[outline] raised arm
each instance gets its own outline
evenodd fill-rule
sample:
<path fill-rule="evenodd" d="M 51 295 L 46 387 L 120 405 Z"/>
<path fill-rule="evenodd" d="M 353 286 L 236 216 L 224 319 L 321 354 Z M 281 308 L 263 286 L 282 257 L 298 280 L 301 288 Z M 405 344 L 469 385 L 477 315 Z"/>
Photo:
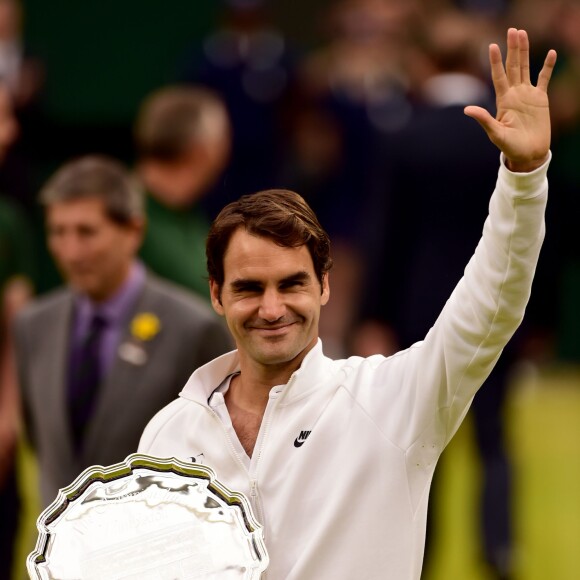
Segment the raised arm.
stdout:
<path fill-rule="evenodd" d="M 477 120 L 484 129 L 492 142 L 505 154 L 507 168 L 515 172 L 529 172 L 539 167 L 546 161 L 549 152 L 551 132 L 547 89 L 556 60 L 556 51 L 550 50 L 547 55 L 536 85 L 532 85 L 530 78 L 529 55 L 529 43 L 526 31 L 509 28 L 507 34 L 507 55 L 504 69 L 500 48 L 496 43 L 489 46 L 489 55 L 492 79 L 496 94 L 497 113 L 495 120 L 487 110 L 477 106 L 466 106 L 465 114 Z"/>

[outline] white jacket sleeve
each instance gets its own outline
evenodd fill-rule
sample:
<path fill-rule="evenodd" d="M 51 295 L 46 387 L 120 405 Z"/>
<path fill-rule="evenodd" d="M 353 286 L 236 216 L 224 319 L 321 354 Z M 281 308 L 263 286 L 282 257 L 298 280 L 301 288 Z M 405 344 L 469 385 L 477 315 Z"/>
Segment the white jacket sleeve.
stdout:
<path fill-rule="evenodd" d="M 502 159 L 496 187 L 490 201 L 488 217 L 484 224 L 483 235 L 459 282 L 434 325 L 423 341 L 379 364 L 375 371 L 387 394 L 382 404 L 388 405 L 388 422 L 380 419 L 386 408 L 375 404 L 370 412 L 383 427 L 385 436 L 408 453 L 413 454 L 413 448 L 424 449 L 434 461 L 459 427 L 477 390 L 489 375 L 503 348 L 521 323 L 530 294 L 532 282 L 545 230 L 544 217 L 548 189 L 546 173 L 549 161 L 530 174 L 514 174 L 507 169 Z M 432 463 L 423 457 L 418 463 Z"/>

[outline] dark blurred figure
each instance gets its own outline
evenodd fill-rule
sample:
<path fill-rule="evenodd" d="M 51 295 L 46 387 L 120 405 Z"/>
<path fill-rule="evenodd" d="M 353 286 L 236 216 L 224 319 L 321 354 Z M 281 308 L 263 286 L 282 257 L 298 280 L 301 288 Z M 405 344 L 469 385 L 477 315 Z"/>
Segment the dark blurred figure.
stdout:
<path fill-rule="evenodd" d="M 560 65 L 555 71 L 550 98 L 552 114 L 554 165 L 550 170 L 557 193 L 556 200 L 557 206 L 552 209 L 551 231 L 558 237 L 557 246 L 552 253 L 554 259 L 551 274 L 551 286 L 556 289 L 557 295 L 548 297 L 545 304 L 558 304 L 557 312 L 548 311 L 557 321 L 555 350 L 559 360 L 576 364 L 580 362 L 580 256 L 580 245 L 578 229 L 578 217 L 580 213 L 580 200 L 578 193 L 580 178 L 579 154 L 580 150 L 580 3 L 576 0 L 558 0 L 549 2 L 545 12 L 552 17 L 543 21 L 544 27 L 549 30 L 559 49 Z"/>
<path fill-rule="evenodd" d="M 343 100 L 366 108 L 369 119 L 381 126 L 380 118 L 375 116 L 374 106 L 384 102 L 407 85 L 407 75 L 402 58 L 406 47 L 414 35 L 416 20 L 420 15 L 417 11 L 417 3 L 400 0 L 341 0 L 328 8 L 323 25 L 327 38 L 321 47 L 313 51 L 303 62 L 300 68 L 301 82 L 307 84 L 312 91 L 319 94 L 334 95 L 337 100 Z"/>
<path fill-rule="evenodd" d="M 229 159 L 231 144 L 231 129 L 226 109 L 220 97 L 212 91 L 201 87 L 173 85 L 159 89 L 146 98 L 140 108 L 135 127 L 135 139 L 137 156 L 136 171 L 147 193 L 146 210 L 148 224 L 140 254 L 145 263 L 157 274 L 189 289 L 209 300 L 209 288 L 206 269 L 205 246 L 210 220 L 202 201 L 215 194 L 215 186 L 222 176 Z"/>
<path fill-rule="evenodd" d="M 403 63 L 412 29 L 413 4 L 395 0 L 341 0 L 326 11 L 323 24 L 328 37 L 323 45 L 304 57 L 297 68 L 296 81 L 293 87 L 285 152 L 284 177 L 291 186 L 294 180 L 299 187 L 305 179 L 307 188 L 314 193 L 309 198 L 332 236 L 356 238 L 353 226 L 354 212 L 362 200 L 366 187 L 373 137 L 376 131 L 391 132 L 404 125 L 411 111 L 407 96 L 409 78 Z M 320 134 L 320 143 L 316 143 L 316 134 Z M 351 204 L 355 195 L 359 204 Z"/>
<path fill-rule="evenodd" d="M 298 82 L 300 90 L 306 97 L 324 104 L 338 122 L 343 135 L 344 151 L 352 181 L 364 184 L 369 165 L 369 155 L 372 145 L 372 137 L 376 131 L 388 133 L 397 130 L 405 124 L 411 111 L 407 96 L 409 84 L 408 72 L 404 64 L 404 57 L 415 32 L 418 15 L 415 2 L 402 0 L 342 0 L 331 5 L 326 17 L 325 26 L 329 37 L 322 47 L 314 51 L 304 59 L 299 69 Z M 353 219 L 353 206 L 347 219 Z M 357 194 L 360 203 L 360 190 Z M 329 198 L 328 205 L 333 203 Z"/>
<path fill-rule="evenodd" d="M 25 429 L 38 460 L 42 503 L 44 507 L 55 500 L 59 489 L 69 485 L 87 466 L 117 463 L 136 450 L 144 426 L 155 413 L 176 396 L 191 373 L 199 366 L 230 349 L 232 340 L 222 323 L 202 299 L 148 272 L 136 257 L 146 225 L 141 189 L 123 165 L 108 157 L 88 156 L 64 164 L 42 189 L 40 199 L 45 209 L 48 246 L 67 284 L 33 301 L 16 318 L 14 339 Z"/>
<path fill-rule="evenodd" d="M 291 189 L 299 191 L 316 213 L 325 230 L 329 232 L 333 239 L 346 238 L 352 236 L 352 195 L 357 184 L 351 177 L 350 167 L 346 154 L 346 139 L 344 129 L 339 119 L 325 102 L 307 97 L 297 99 L 293 104 L 291 112 L 288 116 L 283 147 L 284 153 L 276 181 Z"/>
<path fill-rule="evenodd" d="M 223 0 L 223 10 L 220 24 L 216 31 L 204 40 L 201 53 L 197 44 L 185 55 L 178 80 L 185 82 L 204 85 L 215 90 L 224 99 L 230 115 L 233 129 L 233 150 L 225 182 L 220 185 L 220 195 L 206 199 L 213 217 L 228 202 L 237 199 L 240 195 L 271 187 L 276 174 L 275 168 L 278 160 L 278 147 L 282 139 L 279 130 L 279 120 L 284 104 L 286 93 L 291 83 L 294 57 L 286 39 L 281 31 L 271 22 L 266 0 Z"/>
<path fill-rule="evenodd" d="M 492 111 L 494 107 L 493 94 L 483 79 L 479 65 L 480 40 L 484 32 L 475 20 L 460 12 L 446 11 L 428 23 L 422 43 L 409 62 L 415 82 L 415 112 L 406 127 L 384 139 L 379 158 L 387 161 L 378 198 L 388 199 L 371 205 L 365 224 L 374 235 L 369 264 L 386 264 L 385 269 L 369 271 L 362 298 L 364 324 L 356 334 L 353 347 L 358 354 L 368 355 L 373 352 L 391 353 L 423 339 L 461 276 L 464 268 L 480 237 L 495 177 L 492 169 L 498 162 L 496 149 L 474 122 L 463 114 L 464 105 L 475 103 Z M 510 377 L 509 370 L 515 359 L 512 342 L 507 347 L 482 389 L 476 394 L 472 407 L 477 447 L 482 461 L 483 485 L 481 501 L 481 527 L 484 556 L 495 579 L 512 578 L 512 543 L 510 467 L 504 446 L 502 407 Z M 427 569 L 436 525 L 432 509 L 428 517 Z"/>
<path fill-rule="evenodd" d="M 11 326 L 15 315 L 31 297 L 35 272 L 33 233 L 27 218 L 21 207 L 0 191 L 0 514 L 0 578 L 10 578 L 13 564 L 14 548 L 20 516 L 20 500 L 16 472 L 16 453 L 19 431 L 19 399 L 13 360 Z M 17 133 L 17 123 L 13 113 L 9 91 L 0 84 L 0 176 L 3 170 L 3 163 Z"/>
<path fill-rule="evenodd" d="M 453 3 L 458 9 L 468 12 L 478 16 L 496 17 L 504 15 L 512 4 L 512 0 L 454 0 Z"/>
<path fill-rule="evenodd" d="M 5 152 L 0 181 L 0 191 L 14 199 L 29 212 L 34 210 L 35 171 L 36 160 L 40 154 L 37 148 L 37 139 L 40 128 L 42 89 L 44 85 L 44 68 L 39 58 L 30 54 L 22 36 L 22 2 L 18 0 L 0 0 L 0 80 L 6 88 L 12 104 L 18 125 L 18 133 L 14 137 L 10 150 Z"/>

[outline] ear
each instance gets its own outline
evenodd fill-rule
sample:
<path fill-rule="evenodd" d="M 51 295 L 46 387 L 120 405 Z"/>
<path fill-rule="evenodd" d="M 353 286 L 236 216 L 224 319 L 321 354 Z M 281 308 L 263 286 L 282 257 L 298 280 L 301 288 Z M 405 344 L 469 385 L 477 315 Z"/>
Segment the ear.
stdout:
<path fill-rule="evenodd" d="M 210 292 L 211 302 L 214 309 L 216 313 L 222 316 L 224 315 L 224 309 L 221 300 L 221 288 L 214 279 L 210 279 Z"/>
<path fill-rule="evenodd" d="M 145 217 L 140 218 L 134 218 L 131 223 L 131 227 L 139 241 L 139 244 L 141 244 L 143 240 L 146 230 L 147 223 Z"/>
<path fill-rule="evenodd" d="M 134 254 L 138 253 L 139 249 L 143 242 L 146 226 L 146 222 L 145 218 L 134 218 L 126 225 L 127 229 L 131 234 L 131 242 Z"/>
<path fill-rule="evenodd" d="M 321 306 L 322 305 L 326 305 L 329 300 L 330 296 L 329 278 L 329 274 L 327 273 L 323 274 L 322 282 Z"/>

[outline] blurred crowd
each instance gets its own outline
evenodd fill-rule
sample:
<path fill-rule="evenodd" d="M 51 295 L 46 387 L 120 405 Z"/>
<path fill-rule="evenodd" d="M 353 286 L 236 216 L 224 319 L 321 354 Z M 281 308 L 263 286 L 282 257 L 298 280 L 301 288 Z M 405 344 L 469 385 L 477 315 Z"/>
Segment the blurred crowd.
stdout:
<path fill-rule="evenodd" d="M 333 0 L 317 13 L 317 37 L 306 45 L 287 31 L 267 0 L 223 0 L 212 30 L 175 57 L 167 82 L 144 95 L 122 137 L 131 145 L 120 160 L 145 193 L 146 228 L 138 257 L 149 270 L 207 301 L 204 240 L 211 221 L 225 204 L 248 192 L 277 187 L 299 191 L 313 208 L 333 241 L 332 299 L 322 312 L 321 336 L 326 354 L 336 357 L 380 352 L 387 355 L 422 338 L 434 321 L 479 239 L 499 164 L 497 151 L 474 121 L 462 115 L 463 106 L 475 103 L 494 111 L 487 57 L 489 42 L 503 42 L 508 25 L 527 29 L 532 42 L 532 67 L 537 75 L 548 47 L 558 50 L 558 63 L 550 89 L 553 132 L 547 236 L 525 322 L 474 405 L 477 444 L 484 466 L 482 554 L 497 578 L 511 578 L 510 470 L 504 447 L 501 411 L 510 371 L 522 359 L 538 365 L 580 362 L 580 243 L 577 229 L 580 137 L 580 4 L 579 0 Z M 11 330 L 14 318 L 26 305 L 64 283 L 45 242 L 44 215 L 36 200 L 41 186 L 56 167 L 89 152 L 119 158 L 118 130 L 92 144 L 89 137 L 68 140 L 66 148 L 57 146 L 59 128 L 44 105 L 45 89 L 50 82 L 50 58 L 29 52 L 24 23 L 25 1 L 0 0 L 0 284 L 2 289 L 0 347 L 0 471 L 1 502 L 0 577 L 7 577 L 19 514 L 15 456 L 22 425 Z"/>

